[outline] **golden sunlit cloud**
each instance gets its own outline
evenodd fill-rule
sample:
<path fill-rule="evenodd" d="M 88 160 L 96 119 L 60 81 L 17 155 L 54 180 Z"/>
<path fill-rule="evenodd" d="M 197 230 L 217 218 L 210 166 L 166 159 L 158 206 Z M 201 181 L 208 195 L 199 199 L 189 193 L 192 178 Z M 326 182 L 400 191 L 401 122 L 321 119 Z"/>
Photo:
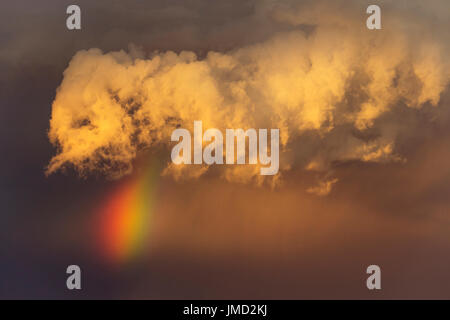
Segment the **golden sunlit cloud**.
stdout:
<path fill-rule="evenodd" d="M 52 107 L 49 136 L 50 140 L 59 149 L 47 167 L 47 175 L 67 166 L 74 167 L 82 176 L 98 170 L 113 179 L 131 173 L 133 160 L 141 150 L 159 146 L 170 147 L 170 133 L 179 126 L 191 130 L 194 120 L 202 120 L 205 128 L 280 128 L 280 173 L 295 168 L 302 168 L 326 171 L 334 161 L 357 160 L 375 162 L 398 161 L 404 159 L 395 150 L 395 130 L 379 130 L 379 134 L 366 138 L 362 133 L 374 128 L 382 128 L 385 122 L 393 123 L 390 114 L 395 112 L 393 107 L 420 108 L 426 105 L 438 106 L 442 92 L 447 88 L 450 73 L 446 49 L 436 34 L 424 24 L 414 27 L 420 28 L 421 42 L 417 38 L 417 34 L 399 25 L 410 21 L 400 15 L 385 15 L 383 24 L 392 26 L 389 31 L 364 29 L 364 20 L 353 12 L 336 11 L 319 4 L 306 7 L 272 7 L 268 12 L 268 16 L 278 22 L 292 26 L 292 30 L 278 33 L 269 39 L 228 52 L 210 52 L 200 60 L 195 53 L 186 51 L 154 53 L 148 56 L 133 46 L 129 54 L 124 51 L 105 53 L 98 49 L 82 50 L 75 54 L 66 70 Z M 261 179 L 272 179 L 273 184 L 281 177 L 259 177 L 257 168 L 224 166 L 218 170 L 227 181 L 262 183 Z M 209 170 L 204 166 L 176 166 L 169 164 L 164 171 L 176 177 L 198 177 Z M 336 180 L 331 178 L 308 191 L 322 195 L 327 194 Z M 302 144 L 306 135 L 315 136 L 314 143 Z M 305 31 L 304 25 L 313 26 L 312 30 Z M 326 143 L 334 145 L 326 148 L 320 147 Z"/>

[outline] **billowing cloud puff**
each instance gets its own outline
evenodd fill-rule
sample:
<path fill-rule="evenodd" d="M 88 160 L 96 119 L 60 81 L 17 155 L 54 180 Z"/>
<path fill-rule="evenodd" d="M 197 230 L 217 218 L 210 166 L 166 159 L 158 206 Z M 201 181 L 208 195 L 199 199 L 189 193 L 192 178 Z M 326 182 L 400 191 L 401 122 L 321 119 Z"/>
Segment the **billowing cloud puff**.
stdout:
<path fill-rule="evenodd" d="M 51 160 L 47 170 L 48 174 L 70 165 L 83 175 L 99 171 L 110 177 L 119 177 L 131 172 L 133 160 L 141 150 L 161 146 L 169 148 L 171 132 L 179 126 L 192 130 L 194 120 L 203 120 L 203 128 L 280 128 L 280 173 L 297 167 L 326 173 L 334 162 L 351 160 L 382 162 L 405 160 L 396 151 L 396 122 L 398 118 L 393 116 L 398 108 L 421 108 L 426 105 L 437 106 L 449 80 L 448 47 L 425 21 L 409 30 L 410 20 L 394 10 L 383 16 L 384 30 L 369 30 L 365 28 L 365 13 L 353 10 L 334 10 L 323 2 L 312 5 L 270 5 L 266 2 L 262 10 L 272 22 L 290 26 L 289 30 L 276 32 L 268 39 L 226 52 L 211 51 L 201 58 L 192 52 L 155 52 L 148 56 L 133 46 L 128 53 L 124 51 L 104 53 L 98 49 L 83 50 L 75 54 L 66 70 L 52 107 L 49 135 L 50 140 L 57 148 L 57 153 Z M 220 166 L 221 176 L 230 181 L 263 183 L 256 166 Z M 169 163 L 164 172 L 178 178 L 185 177 L 196 178 L 209 170 L 204 166 L 176 166 Z M 328 179 L 308 191 L 318 194 L 327 194 L 337 179 Z M 269 178 L 279 182 L 280 176 Z"/>

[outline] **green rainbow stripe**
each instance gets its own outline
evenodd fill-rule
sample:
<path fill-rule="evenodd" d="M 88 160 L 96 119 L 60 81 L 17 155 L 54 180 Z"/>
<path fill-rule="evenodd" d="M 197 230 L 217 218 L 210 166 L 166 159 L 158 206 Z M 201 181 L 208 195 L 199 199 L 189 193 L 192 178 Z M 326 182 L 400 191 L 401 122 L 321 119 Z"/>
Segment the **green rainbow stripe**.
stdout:
<path fill-rule="evenodd" d="M 124 182 L 110 194 L 100 208 L 99 213 L 100 219 L 99 223 L 100 230 L 99 235 L 101 247 L 102 255 L 109 260 L 115 262 L 123 262 L 128 261 L 138 256 L 142 253 L 148 243 L 148 238 L 150 230 L 152 217 L 156 200 L 155 196 L 158 174 L 157 164 L 153 163 L 142 174 L 134 178 Z"/>

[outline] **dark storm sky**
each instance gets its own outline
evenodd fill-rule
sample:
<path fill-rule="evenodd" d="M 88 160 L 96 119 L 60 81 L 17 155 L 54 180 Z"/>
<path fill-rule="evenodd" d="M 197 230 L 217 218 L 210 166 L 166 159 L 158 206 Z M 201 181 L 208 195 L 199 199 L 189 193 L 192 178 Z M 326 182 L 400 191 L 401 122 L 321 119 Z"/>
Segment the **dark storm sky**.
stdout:
<path fill-rule="evenodd" d="M 328 197 L 317 197 L 304 192 L 316 177 L 298 170 L 291 173 L 283 186 L 275 190 L 218 181 L 214 175 L 179 184 L 168 177 L 161 178 L 158 194 L 159 214 L 155 219 L 152 251 L 137 263 L 111 266 L 100 259 L 92 232 L 93 210 L 98 200 L 121 181 L 110 181 L 98 175 L 83 180 L 70 170 L 45 177 L 44 170 L 55 151 L 47 137 L 52 103 L 69 61 L 78 50 L 96 47 L 106 51 L 126 49 L 131 42 L 147 51 L 192 50 L 201 57 L 211 50 L 222 52 L 264 40 L 277 32 L 291 30 L 292 26 L 277 23 L 263 15 L 257 0 L 205 1 L 76 1 L 82 10 L 82 31 L 70 31 L 65 28 L 66 8 L 72 1 L 17 1 L 1 4 L 0 17 L 0 166 L 1 170 L 0 191 L 0 298 L 366 298 L 450 298 L 449 254 L 450 242 L 449 196 L 450 180 L 450 90 L 445 90 L 437 107 L 427 106 L 421 110 L 409 109 L 395 113 L 409 128 L 399 132 L 398 148 L 409 161 L 405 163 L 370 164 L 355 162 L 335 164 L 334 172 L 340 183 Z M 448 3 L 431 0 L 428 8 L 400 3 L 406 11 L 435 16 L 435 24 L 448 18 Z M 383 290 L 375 295 L 365 288 L 365 269 L 370 263 L 382 266 Z M 83 273 L 83 290 L 78 292 L 67 291 L 65 269 L 70 264 L 79 264 Z M 362 9 L 366 2 L 356 1 Z"/>

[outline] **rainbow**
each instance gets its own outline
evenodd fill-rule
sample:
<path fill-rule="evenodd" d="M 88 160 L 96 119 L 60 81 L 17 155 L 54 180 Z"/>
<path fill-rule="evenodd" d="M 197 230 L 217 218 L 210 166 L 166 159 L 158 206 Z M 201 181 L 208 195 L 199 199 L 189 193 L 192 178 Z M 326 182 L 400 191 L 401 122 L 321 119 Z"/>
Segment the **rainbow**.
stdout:
<path fill-rule="evenodd" d="M 158 165 L 154 161 L 139 175 L 121 182 L 106 198 L 101 205 L 97 212 L 98 221 L 96 229 L 96 237 L 98 241 L 100 253 L 107 261 L 115 263 L 123 263 L 137 258 L 143 251 L 148 243 L 148 238 L 151 226 L 151 219 L 154 212 L 156 200 L 156 188 L 159 175 Z"/>

